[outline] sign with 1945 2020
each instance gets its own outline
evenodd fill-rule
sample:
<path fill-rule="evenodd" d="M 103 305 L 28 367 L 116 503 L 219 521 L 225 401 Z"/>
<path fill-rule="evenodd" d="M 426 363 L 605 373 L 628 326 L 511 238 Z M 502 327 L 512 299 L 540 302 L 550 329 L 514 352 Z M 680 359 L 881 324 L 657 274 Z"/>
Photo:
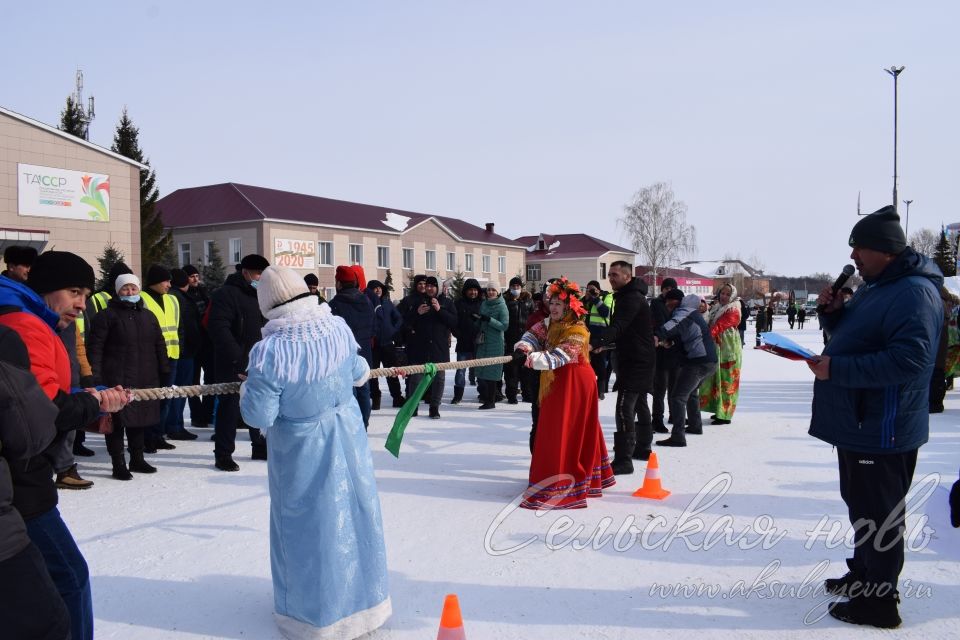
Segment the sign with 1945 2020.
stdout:
<path fill-rule="evenodd" d="M 274 266 L 304 269 L 314 269 L 316 265 L 316 242 L 312 240 L 298 240 L 275 238 L 274 243 L 273 262 Z"/>

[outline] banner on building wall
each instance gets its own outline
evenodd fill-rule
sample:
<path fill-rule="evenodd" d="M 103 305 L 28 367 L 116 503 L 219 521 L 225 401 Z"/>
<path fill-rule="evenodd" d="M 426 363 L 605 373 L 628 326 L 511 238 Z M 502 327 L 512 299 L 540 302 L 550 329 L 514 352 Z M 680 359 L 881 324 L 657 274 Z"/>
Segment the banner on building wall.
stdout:
<path fill-rule="evenodd" d="M 296 240 L 275 238 L 272 264 L 279 267 L 287 267 L 303 269 L 316 269 L 316 242 L 311 240 Z"/>
<path fill-rule="evenodd" d="M 108 175 L 23 164 L 18 164 L 18 213 L 22 216 L 50 217 L 101 222 L 110 222 L 110 184 Z"/>

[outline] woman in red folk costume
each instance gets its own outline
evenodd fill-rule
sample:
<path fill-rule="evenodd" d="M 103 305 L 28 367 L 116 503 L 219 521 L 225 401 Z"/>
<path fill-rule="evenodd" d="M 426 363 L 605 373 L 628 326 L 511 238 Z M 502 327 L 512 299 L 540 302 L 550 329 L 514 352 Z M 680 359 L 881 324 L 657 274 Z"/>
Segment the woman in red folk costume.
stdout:
<path fill-rule="evenodd" d="M 540 371 L 539 414 L 527 491 L 520 506 L 529 509 L 557 509 L 586 508 L 587 498 L 600 497 L 604 488 L 615 484 L 599 421 L 596 377 L 589 360 L 589 333 L 580 317 L 584 314 L 579 286 L 564 277 L 551 283 L 545 295 L 549 302 L 549 316 L 529 329 L 514 347 L 518 357 L 524 356 L 526 367 Z"/>

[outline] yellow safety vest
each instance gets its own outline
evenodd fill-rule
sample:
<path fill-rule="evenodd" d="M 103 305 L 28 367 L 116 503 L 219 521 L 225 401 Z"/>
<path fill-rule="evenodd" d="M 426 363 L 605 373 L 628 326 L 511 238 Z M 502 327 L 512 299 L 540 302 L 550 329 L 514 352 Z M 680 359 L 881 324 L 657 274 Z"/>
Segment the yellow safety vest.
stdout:
<path fill-rule="evenodd" d="M 175 297 L 169 294 L 163 294 L 163 309 L 149 293 L 143 292 L 141 297 L 147 309 L 155 315 L 159 323 L 167 349 L 167 356 L 172 359 L 179 359 L 180 351 L 178 332 L 180 313 L 179 301 Z"/>
<path fill-rule="evenodd" d="M 106 308 L 108 303 L 112 296 L 106 292 L 102 291 L 93 295 L 92 299 L 95 312 L 99 312 Z"/>
<path fill-rule="evenodd" d="M 608 326 L 613 314 L 614 304 L 612 293 L 608 293 L 598 301 L 608 307 L 608 315 L 605 317 L 601 316 L 595 303 L 591 308 L 588 319 L 588 325 L 595 325 L 593 326 L 603 325 Z"/>

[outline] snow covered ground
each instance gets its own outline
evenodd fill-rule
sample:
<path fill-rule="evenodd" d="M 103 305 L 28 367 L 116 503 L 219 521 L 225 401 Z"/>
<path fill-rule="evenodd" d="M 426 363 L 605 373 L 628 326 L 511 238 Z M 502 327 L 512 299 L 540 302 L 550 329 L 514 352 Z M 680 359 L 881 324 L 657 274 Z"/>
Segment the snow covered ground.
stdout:
<path fill-rule="evenodd" d="M 661 502 L 630 497 L 643 481 L 642 466 L 582 511 L 543 513 L 515 510 L 528 474 L 529 405 L 499 404 L 497 411 L 479 413 L 472 388 L 464 405 L 441 407 L 442 420 L 413 419 L 397 460 L 382 448 L 396 409 L 375 411 L 369 434 L 384 513 L 394 615 L 371 640 L 435 638 L 445 593 L 458 593 L 469 639 L 664 638 L 818 638 L 876 637 L 890 632 L 852 628 L 825 615 L 827 597 L 817 589 L 824 577 L 844 574 L 846 515 L 838 490 L 835 451 L 807 434 L 813 378 L 805 365 L 748 348 L 745 352 L 739 408 L 732 426 L 706 426 L 703 436 L 688 436 L 688 448 L 658 450 L 664 486 L 674 493 Z M 273 624 L 268 542 L 267 463 L 250 461 L 246 435 L 238 437 L 238 474 L 214 471 L 209 429 L 194 429 L 201 437 L 149 458 L 160 472 L 125 482 L 113 481 L 102 439 L 87 439 L 97 456 L 81 460 L 81 474 L 97 482 L 85 492 L 61 491 L 61 509 L 91 567 L 97 638 L 248 638 L 268 640 L 281 637 Z M 946 413 L 931 417 L 931 440 L 921 451 L 913 488 L 920 498 L 908 522 L 914 534 L 901 580 L 903 628 L 898 637 L 960 638 L 960 531 L 950 528 L 946 497 L 960 465 L 960 391 L 948 392 Z M 600 405 L 607 442 L 612 444 L 614 393 Z M 819 352 L 819 331 L 784 332 Z"/>

